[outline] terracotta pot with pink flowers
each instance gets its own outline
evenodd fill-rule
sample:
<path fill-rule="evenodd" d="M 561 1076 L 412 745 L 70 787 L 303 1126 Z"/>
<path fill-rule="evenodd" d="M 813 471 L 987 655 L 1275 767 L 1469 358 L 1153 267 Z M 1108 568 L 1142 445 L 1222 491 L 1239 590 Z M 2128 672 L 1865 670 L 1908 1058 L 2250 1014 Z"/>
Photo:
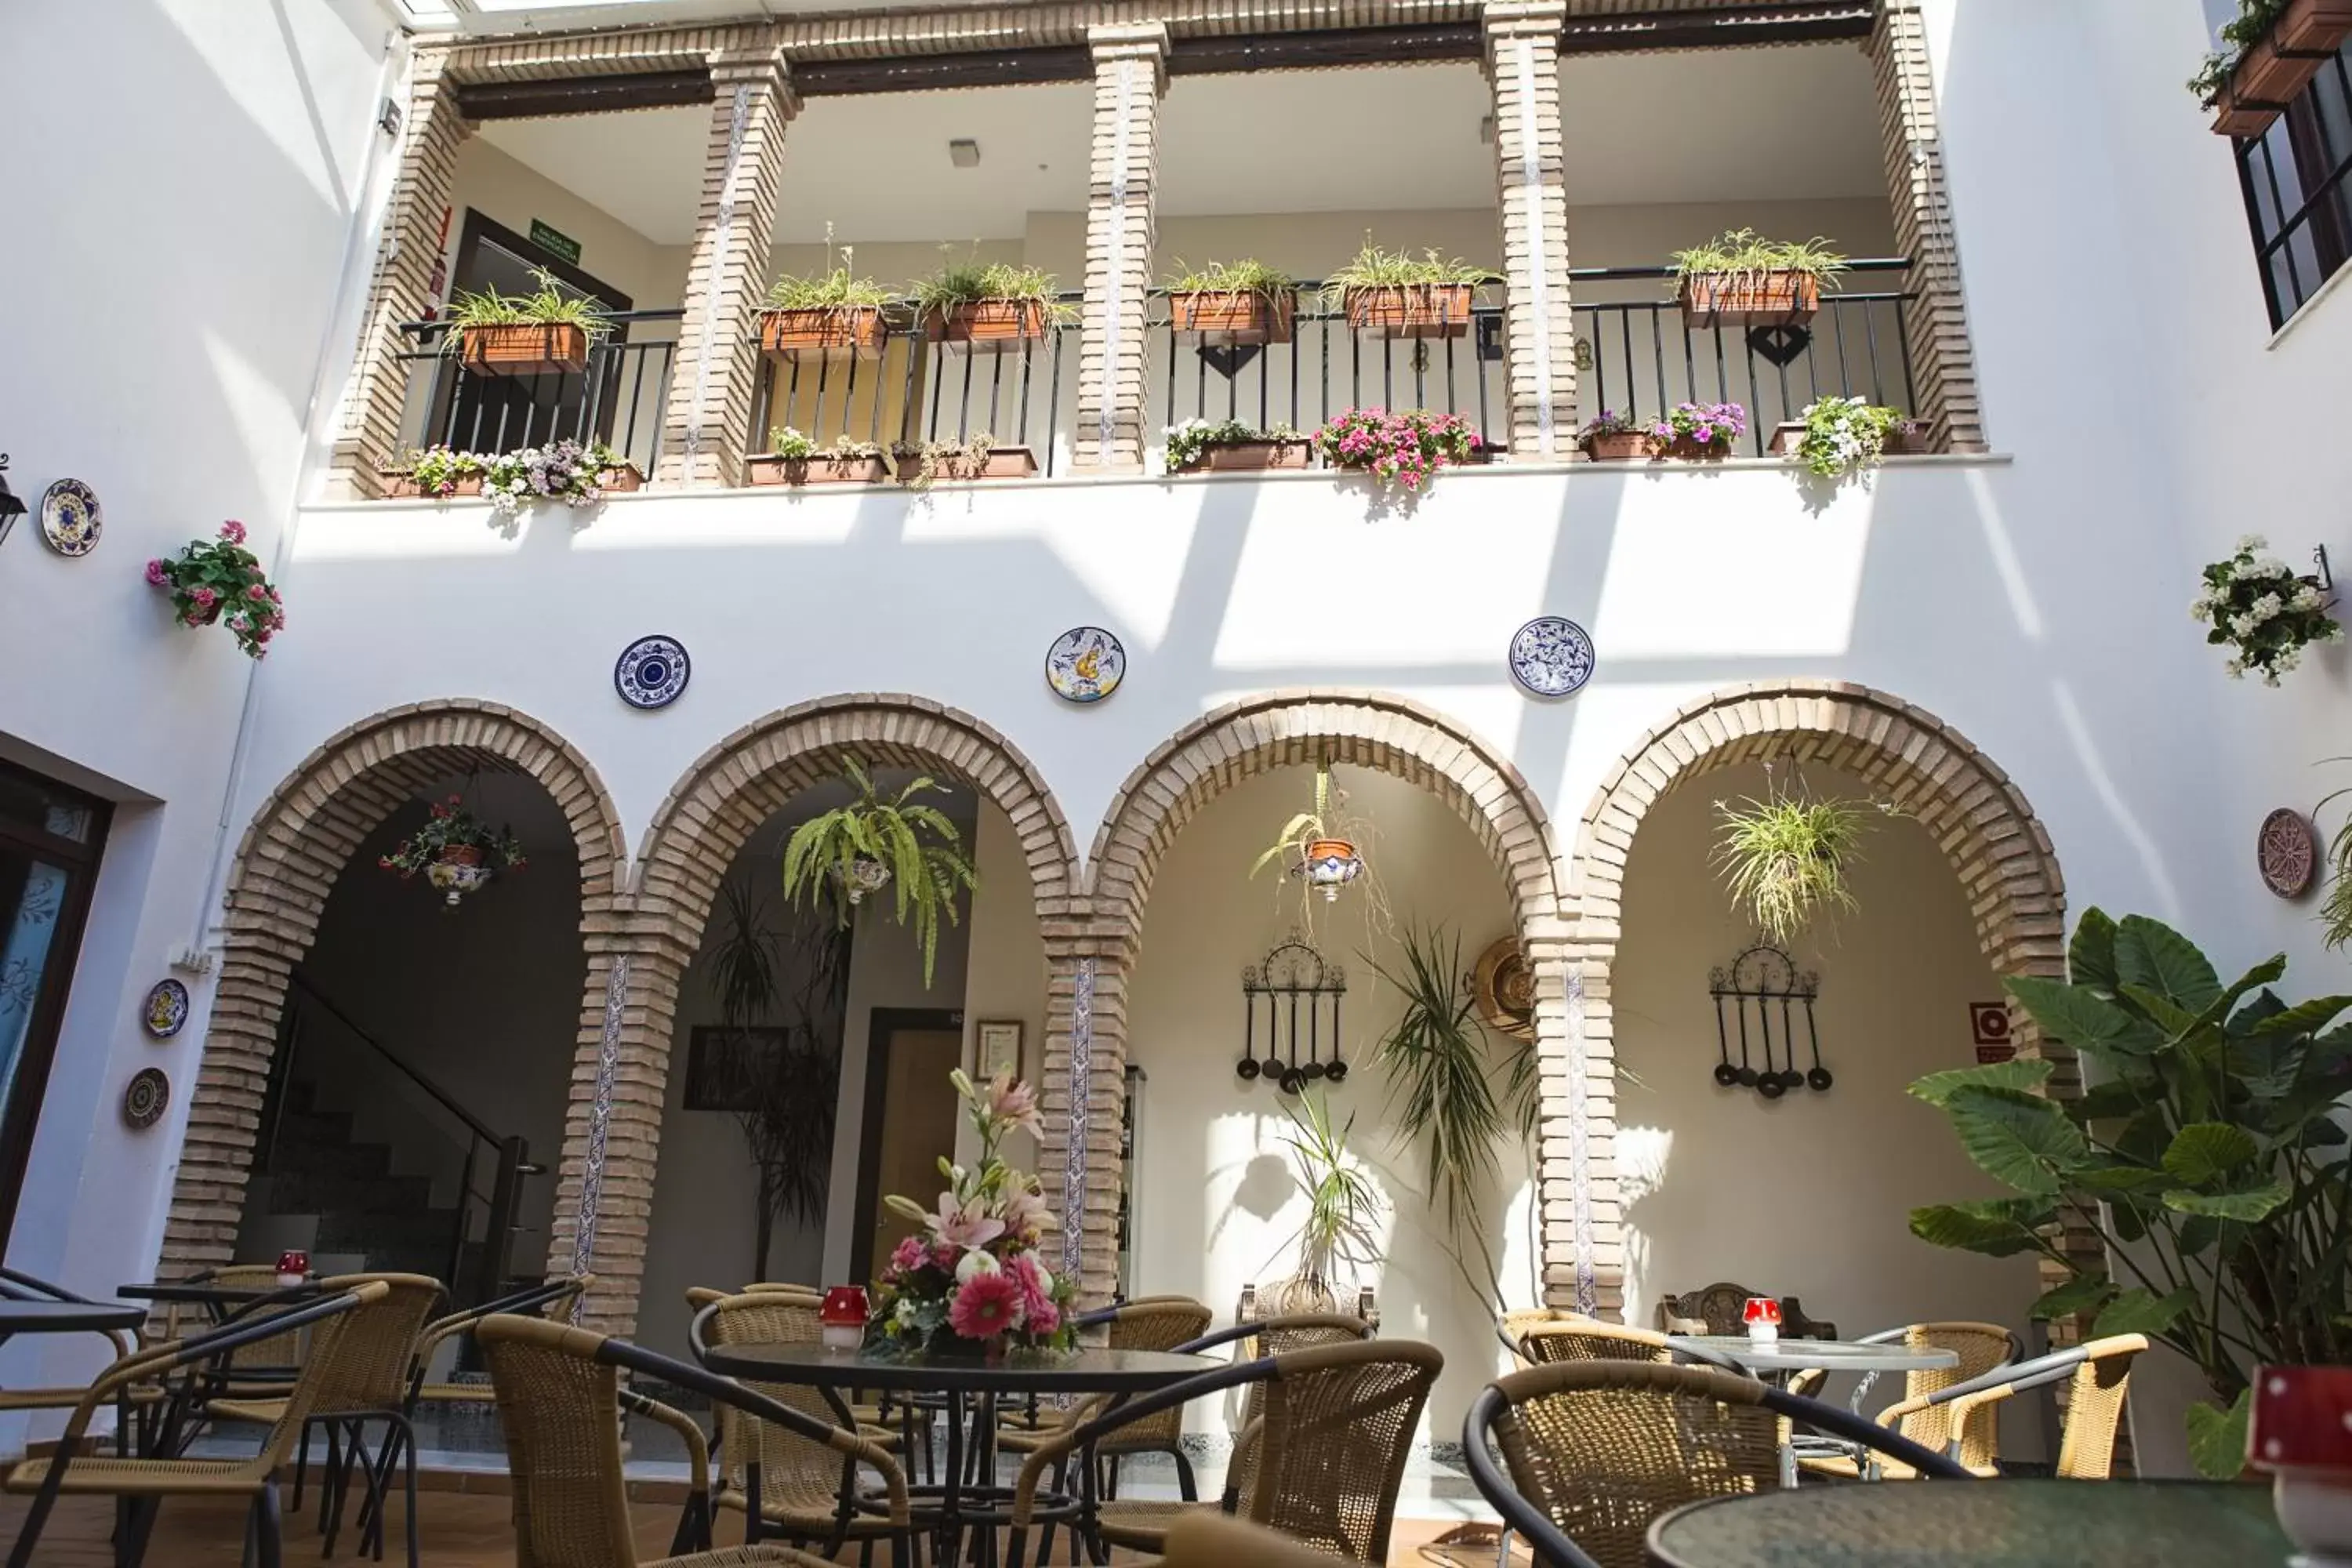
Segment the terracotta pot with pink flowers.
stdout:
<path fill-rule="evenodd" d="M 871 1294 L 866 1343 L 913 1356 L 1001 1359 L 1010 1353 L 1052 1355 L 1068 1352 L 1076 1343 L 1076 1280 L 1050 1271 L 1040 1243 L 1055 1223 L 1035 1175 L 1012 1168 L 998 1153 L 1003 1134 L 1017 1128 L 1037 1138 L 1043 1131 L 1035 1091 L 1007 1066 L 979 1084 L 959 1068 L 949 1075 L 980 1142 L 980 1158 L 969 1167 L 940 1163 L 947 1185 L 929 1209 L 907 1195 L 892 1194 L 884 1199 L 890 1211 L 919 1227 L 897 1244 Z"/>
<path fill-rule="evenodd" d="M 1337 416 L 1318 433 L 1314 441 L 1327 467 L 1367 471 L 1383 489 L 1419 493 L 1432 482 L 1438 468 L 1479 461 L 1485 448 L 1482 439 L 1460 416 L 1419 410 L 1391 411 L 1379 408 L 1359 408 Z"/>
<path fill-rule="evenodd" d="M 147 583 L 170 594 L 178 623 L 190 628 L 224 624 L 245 653 L 256 659 L 266 656 L 268 644 L 286 622 L 279 593 L 268 582 L 257 557 L 243 546 L 247 536 L 243 523 L 233 521 L 223 523 L 215 539 L 191 542 L 176 559 L 155 558 L 145 563 Z"/>

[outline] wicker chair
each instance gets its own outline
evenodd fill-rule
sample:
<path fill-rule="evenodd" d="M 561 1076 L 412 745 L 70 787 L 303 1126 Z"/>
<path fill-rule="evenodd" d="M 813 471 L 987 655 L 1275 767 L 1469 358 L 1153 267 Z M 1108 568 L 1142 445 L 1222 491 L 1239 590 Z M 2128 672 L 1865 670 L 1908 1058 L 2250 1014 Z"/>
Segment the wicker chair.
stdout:
<path fill-rule="evenodd" d="M 1904 1399 L 1893 1408 L 1903 1413 L 1892 1419 L 1883 1414 L 1879 1419 L 1920 1446 L 1948 1454 L 1977 1475 L 1997 1474 L 1999 1437 L 1997 1414 L 1989 1405 L 1976 1410 L 1956 1444 L 1948 1404 L 1930 1402 L 1929 1395 L 2016 1362 L 2023 1347 L 2015 1334 L 1999 1324 L 1956 1321 L 1915 1324 L 1865 1337 L 1860 1344 L 1899 1343 L 1911 1350 L 1949 1350 L 1960 1358 L 1952 1367 L 1913 1371 L 1906 1374 Z M 1799 1465 L 1811 1474 L 1839 1479 L 1858 1479 L 1864 1471 L 1864 1457 L 1854 1453 L 1800 1454 Z M 1909 1479 L 1907 1467 L 1881 1462 L 1877 1472 L 1885 1479 Z M 1822 1379 L 1816 1375 L 1801 1389 L 1791 1380 L 1791 1392 L 1811 1394 Z"/>
<path fill-rule="evenodd" d="M 338 1362 L 333 1373 L 316 1390 L 297 1441 L 296 1502 L 299 1506 L 311 1430 L 323 1426 L 329 1447 L 322 1476 L 320 1521 L 329 1555 L 332 1552 L 353 1467 L 366 1480 L 366 1497 L 360 1521 L 362 1549 L 381 1552 L 385 1495 L 394 1466 L 405 1452 L 407 1561 L 416 1568 L 415 1450 L 407 1414 L 416 1351 L 425 1324 L 446 1294 L 438 1279 L 406 1274 L 354 1274 L 319 1280 L 322 1291 L 342 1294 L 373 1283 L 385 1287 L 385 1296 L 339 1323 Z M 204 1412 L 213 1421 L 241 1422 L 274 1426 L 287 1417 L 289 1399 L 282 1396 L 260 1399 L 213 1398 Z M 364 1426 L 380 1419 L 387 1427 L 379 1455 L 371 1458 L 364 1445 Z"/>
<path fill-rule="evenodd" d="M 1011 1568 L 1022 1568 L 1026 1533 L 1035 1517 L 1040 1482 L 1056 1465 L 1131 1424 L 1232 1387 L 1256 1385 L 1262 1411 L 1242 1439 L 1255 1449 L 1244 1497 L 1229 1481 L 1223 1508 L 1344 1560 L 1376 1565 L 1386 1563 L 1396 1498 L 1415 1426 L 1444 1361 L 1436 1348 L 1417 1342 L 1365 1341 L 1291 1351 L 1220 1369 L 1147 1394 L 1061 1435 L 1031 1455 L 1018 1475 L 1011 1514 Z M 1129 1544 L 1141 1533 L 1109 1526 L 1098 1509 L 1089 1467 L 1080 1463 L 1079 1529 L 1109 1544 Z M 1164 1544 L 1165 1529 L 1195 1510 L 1175 1505 L 1181 1511 L 1161 1519 L 1151 1537 Z"/>
<path fill-rule="evenodd" d="M 1265 1527 L 1212 1511 L 1189 1515 L 1171 1526 L 1160 1568 L 1331 1568 L 1334 1559 L 1328 1553 Z"/>
<path fill-rule="evenodd" d="M 619 1388 L 618 1373 L 626 1370 L 706 1394 L 718 1406 L 828 1443 L 843 1436 L 732 1382 L 628 1343 L 541 1318 L 499 1314 L 484 1320 L 475 1331 L 491 1375 L 508 1447 L 518 1568 L 641 1568 L 633 1543 L 619 1437 L 623 1409 L 660 1420 L 685 1438 L 692 1468 L 689 1495 L 669 1556 L 642 1568 L 744 1568 L 760 1563 L 831 1568 L 820 1560 L 774 1544 L 711 1551 L 708 1456 L 699 1426 L 679 1412 Z M 884 1470 L 890 1520 L 904 1531 L 908 1509 L 903 1480 L 893 1468 Z"/>
<path fill-rule="evenodd" d="M 1134 1300 L 1080 1320 L 1081 1324 L 1106 1326 L 1108 1348 L 1115 1350 L 1172 1351 L 1196 1339 L 1209 1324 L 1211 1310 L 1189 1296 L 1156 1296 Z M 1134 1424 L 1096 1447 L 1097 1456 L 1112 1461 L 1111 1492 L 1115 1495 L 1117 1458 L 1145 1453 L 1168 1453 L 1177 1465 L 1181 1498 L 1189 1502 L 1197 1500 L 1195 1477 L 1181 1445 L 1182 1411 L 1175 1407 L 1148 1421 Z M 997 1437 L 1003 1450 L 1024 1455 L 1037 1450 L 1055 1433 L 1095 1417 L 1111 1407 L 1112 1400 L 1099 1396 L 1061 1409 L 1032 1406 L 1024 1412 L 1007 1412 Z"/>
<path fill-rule="evenodd" d="M 1525 1364 L 1538 1365 L 1585 1360 L 1607 1360 L 1664 1363 L 1675 1361 L 1675 1346 L 1664 1333 L 1588 1320 L 1540 1323 L 1526 1331 L 1516 1349 Z"/>
<path fill-rule="evenodd" d="M 17 1463 L 0 1484 L 7 1492 L 34 1497 L 8 1561 L 8 1568 L 29 1568 L 41 1532 L 60 1494 L 107 1495 L 129 1505 L 118 1526 L 118 1559 L 137 1563 L 163 1498 L 181 1494 L 248 1499 L 248 1532 L 262 1568 L 279 1568 L 282 1556 L 277 1482 L 316 1399 L 343 1376 L 342 1342 L 355 1314 L 381 1303 L 390 1292 L 378 1283 L 342 1293 L 313 1300 L 286 1313 L 132 1353 L 100 1374 L 75 1406 L 53 1455 Z M 286 1412 L 269 1430 L 256 1457 L 242 1460 L 194 1460 L 137 1457 L 77 1457 L 96 1410 L 122 1389 L 230 1356 L 272 1336 L 297 1335 L 318 1325 L 304 1367 L 287 1394 Z"/>
<path fill-rule="evenodd" d="M 1704 1322 L 1706 1334 L 1736 1337 L 1745 1332 L 1743 1316 L 1746 1301 L 1754 1297 L 1769 1294 L 1734 1282 L 1718 1282 L 1695 1291 L 1663 1297 L 1656 1308 L 1657 1328 L 1667 1333 L 1689 1331 L 1684 1325 Z M 1832 1340 L 1838 1338 L 1835 1324 L 1808 1318 L 1796 1297 L 1779 1297 L 1783 1317 L 1781 1338 Z"/>
<path fill-rule="evenodd" d="M 1988 1372 L 1897 1404 L 1880 1414 L 1880 1421 L 1909 1430 L 1911 1422 L 1939 1413 L 1949 1457 L 1967 1464 L 1975 1433 L 1995 1421 L 1999 1403 L 2021 1392 L 2070 1381 L 2065 1426 L 2054 1472 L 2063 1479 L 2105 1479 L 2111 1476 L 2115 1445 L 2127 1395 L 2132 1362 L 2149 1343 L 2143 1334 L 2111 1336 Z M 1983 1473 L 1997 1473 L 1997 1462 L 1985 1466 Z M 1898 1474 L 1894 1467 L 1881 1464 L 1882 1473 Z"/>
<path fill-rule="evenodd" d="M 848 1407 L 823 1391 L 803 1385 L 750 1384 L 768 1401 L 799 1412 L 801 1423 L 788 1426 L 758 1418 L 733 1405 L 718 1409 L 718 1506 L 743 1511 L 750 1540 L 772 1531 L 796 1542 L 822 1542 L 824 1555 L 835 1554 L 846 1540 L 866 1542 L 887 1537 L 903 1545 L 907 1523 L 856 1511 L 856 1460 L 882 1470 L 891 1485 L 903 1489 L 906 1478 L 884 1445 L 885 1435 L 856 1424 Z M 724 1298 L 702 1309 L 689 1328 L 689 1339 L 698 1357 L 707 1344 L 817 1342 L 822 1330 L 817 1300 L 783 1292 L 762 1291 Z"/>
<path fill-rule="evenodd" d="M 79 1405 L 87 1389 L 78 1386 L 0 1389 L 0 1413 L 48 1409 L 71 1410 Z M 90 1299 L 79 1296 L 47 1281 L 0 1266 L 0 1299 L 79 1303 L 89 1303 Z M 127 1439 L 131 1431 L 128 1407 L 131 1403 L 151 1404 L 162 1398 L 162 1391 L 152 1384 L 124 1391 L 119 1433 Z M 114 1362 L 132 1354 L 141 1347 L 135 1335 L 121 1330 L 92 1330 L 114 1351 Z"/>
<path fill-rule="evenodd" d="M 554 1320 L 567 1314 L 572 1303 L 595 1281 L 593 1273 L 554 1276 L 488 1302 L 444 1316 L 426 1325 L 418 1341 L 413 1386 L 409 1398 L 412 1420 L 418 1405 L 495 1404 L 494 1393 L 486 1382 L 428 1382 L 432 1364 L 443 1342 L 469 1336 L 476 1326 L 489 1316 L 536 1313 Z"/>
<path fill-rule="evenodd" d="M 1480 1393 L 1465 1421 L 1465 1455 L 1474 1482 L 1541 1561 L 1561 1568 L 1645 1568 L 1644 1531 L 1654 1517 L 1686 1501 L 1767 1491 L 1780 1485 L 1780 1426 L 1784 1417 L 1883 1449 L 1937 1479 L 1969 1479 L 1961 1467 L 1859 1416 L 1716 1368 L 1594 1360 L 1539 1366 L 1504 1376 Z"/>

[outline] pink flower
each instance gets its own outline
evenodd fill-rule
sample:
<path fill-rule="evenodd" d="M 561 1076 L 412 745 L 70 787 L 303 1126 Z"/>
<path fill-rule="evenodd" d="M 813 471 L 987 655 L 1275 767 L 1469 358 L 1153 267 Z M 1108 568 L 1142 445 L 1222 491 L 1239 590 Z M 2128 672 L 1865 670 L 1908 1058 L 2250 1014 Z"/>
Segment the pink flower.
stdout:
<path fill-rule="evenodd" d="M 992 1119 L 1040 1137 L 1044 1130 L 1034 1088 L 1013 1077 L 1011 1066 L 1001 1067 L 981 1089 L 981 1104 Z"/>
<path fill-rule="evenodd" d="M 971 1340 L 992 1340 L 1021 1325 L 1023 1318 L 1023 1291 L 1012 1277 L 1002 1272 L 975 1274 L 960 1287 L 950 1307 L 949 1325 L 956 1334 Z"/>
<path fill-rule="evenodd" d="M 987 1213 L 984 1202 L 977 1197 L 959 1206 L 952 1192 L 940 1194 L 938 1211 L 928 1219 L 929 1229 L 939 1243 L 956 1248 L 974 1248 L 982 1247 L 1005 1232 L 1005 1222 Z"/>
<path fill-rule="evenodd" d="M 218 596 L 215 591 L 208 586 L 201 585 L 193 590 L 191 596 L 194 603 L 199 608 L 209 609 L 216 603 Z"/>
<path fill-rule="evenodd" d="M 1025 1311 L 1025 1326 L 1031 1333 L 1042 1337 L 1053 1335 L 1058 1329 L 1061 1321 L 1060 1310 L 1052 1300 L 1047 1300 L 1041 1302 L 1029 1304 Z"/>
<path fill-rule="evenodd" d="M 165 563 L 159 558 L 151 560 L 146 563 L 145 572 L 146 580 L 151 585 L 163 586 L 168 582 L 168 573 Z"/>
<path fill-rule="evenodd" d="M 910 1235 L 900 1240 L 891 1255 L 890 1267 L 899 1273 L 910 1272 L 921 1267 L 927 1259 L 927 1252 L 919 1237 Z"/>
<path fill-rule="evenodd" d="M 219 537 L 232 543 L 242 544 L 247 540 L 247 530 L 240 521 L 230 521 L 224 523 L 219 531 Z"/>
<path fill-rule="evenodd" d="M 930 1253 L 930 1261 L 934 1267 L 943 1271 L 952 1273 L 957 1266 L 960 1255 L 959 1248 L 946 1244 L 940 1244 L 933 1247 Z"/>
<path fill-rule="evenodd" d="M 1051 1212 L 1042 1196 L 1035 1192 L 1024 1187 L 1009 1194 L 1003 1205 L 1003 1216 L 1009 1234 L 1031 1242 L 1052 1223 Z"/>
<path fill-rule="evenodd" d="M 1007 1266 L 1007 1271 L 1020 1288 L 1024 1318 L 1032 1331 L 1051 1332 L 1051 1326 L 1041 1323 L 1043 1317 L 1058 1317 L 1053 1296 L 1054 1278 L 1038 1260 L 1034 1252 L 1023 1252 L 1015 1256 Z"/>

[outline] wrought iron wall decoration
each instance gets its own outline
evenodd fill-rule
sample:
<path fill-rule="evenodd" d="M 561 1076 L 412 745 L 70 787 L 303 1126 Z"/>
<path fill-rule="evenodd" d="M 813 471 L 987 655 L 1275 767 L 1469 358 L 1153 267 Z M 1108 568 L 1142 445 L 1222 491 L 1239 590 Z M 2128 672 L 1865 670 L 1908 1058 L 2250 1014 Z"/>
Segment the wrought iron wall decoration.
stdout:
<path fill-rule="evenodd" d="M 1346 980 L 1344 966 L 1328 963 L 1295 930 L 1255 964 L 1244 966 L 1241 978 L 1245 1007 L 1245 1053 L 1236 1065 L 1237 1075 L 1246 1083 L 1264 1080 L 1294 1096 L 1313 1081 L 1345 1082 L 1349 1069 L 1341 1054 L 1339 1026 Z"/>
<path fill-rule="evenodd" d="M 1798 970 L 1787 952 L 1761 941 L 1743 951 L 1729 966 L 1711 970 L 1710 983 L 1718 1029 L 1719 1060 L 1713 1076 L 1719 1086 L 1750 1088 L 1768 1099 L 1778 1099 L 1792 1089 L 1805 1088 L 1822 1093 L 1833 1087 L 1833 1075 L 1822 1065 L 1813 1006 L 1820 984 L 1817 973 Z M 1800 1028 L 1813 1065 L 1802 1072 L 1796 1068 Z M 1735 1038 L 1739 1057 L 1736 1068 L 1731 1058 Z"/>

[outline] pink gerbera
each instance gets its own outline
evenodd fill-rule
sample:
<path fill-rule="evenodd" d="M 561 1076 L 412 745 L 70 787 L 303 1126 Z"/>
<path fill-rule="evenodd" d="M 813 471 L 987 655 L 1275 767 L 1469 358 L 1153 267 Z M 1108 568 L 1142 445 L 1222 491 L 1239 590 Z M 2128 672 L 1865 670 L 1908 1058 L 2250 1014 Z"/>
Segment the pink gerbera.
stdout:
<path fill-rule="evenodd" d="M 1023 1319 L 1022 1289 L 1015 1279 L 1001 1271 L 993 1273 L 976 1273 L 960 1288 L 950 1308 L 949 1325 L 957 1335 L 980 1342 L 993 1339 L 1021 1325 Z"/>

